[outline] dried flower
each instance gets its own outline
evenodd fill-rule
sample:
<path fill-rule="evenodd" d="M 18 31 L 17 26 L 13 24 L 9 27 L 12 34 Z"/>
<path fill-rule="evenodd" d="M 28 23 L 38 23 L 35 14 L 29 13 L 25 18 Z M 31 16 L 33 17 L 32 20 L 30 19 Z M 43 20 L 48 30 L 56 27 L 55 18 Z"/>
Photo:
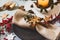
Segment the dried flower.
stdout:
<path fill-rule="evenodd" d="M 46 12 L 48 12 L 47 8 L 51 7 L 51 9 L 53 9 L 55 4 L 56 6 L 59 2 L 58 1 L 54 3 L 54 1 L 52 0 L 37 0 L 37 2 L 35 3 L 37 7 L 41 9 L 40 12 L 43 12 L 43 10 Z"/>

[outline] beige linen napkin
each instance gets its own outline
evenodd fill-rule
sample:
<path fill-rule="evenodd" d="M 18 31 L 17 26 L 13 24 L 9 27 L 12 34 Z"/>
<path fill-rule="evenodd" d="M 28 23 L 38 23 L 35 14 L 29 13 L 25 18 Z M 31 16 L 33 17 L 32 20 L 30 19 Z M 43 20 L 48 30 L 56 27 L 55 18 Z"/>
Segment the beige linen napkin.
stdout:
<path fill-rule="evenodd" d="M 53 40 L 55 40 L 58 36 L 60 31 L 60 27 L 55 26 L 57 25 L 52 25 L 52 24 L 50 25 L 54 28 L 51 29 L 50 27 L 49 29 L 44 27 L 45 26 L 37 25 L 36 28 L 37 32 L 48 39 Z M 13 23 L 14 23 L 23 28 L 30 28 L 30 24 L 28 23 L 24 20 L 24 16 L 27 15 L 28 12 L 23 11 L 19 9 L 18 9 L 16 13 L 14 14 L 13 19 Z M 54 17 L 56 13 L 57 16 L 59 13 L 59 6 L 55 6 L 54 9 L 50 10 L 47 14 L 44 14 L 44 16 L 50 16 L 52 14 Z"/>

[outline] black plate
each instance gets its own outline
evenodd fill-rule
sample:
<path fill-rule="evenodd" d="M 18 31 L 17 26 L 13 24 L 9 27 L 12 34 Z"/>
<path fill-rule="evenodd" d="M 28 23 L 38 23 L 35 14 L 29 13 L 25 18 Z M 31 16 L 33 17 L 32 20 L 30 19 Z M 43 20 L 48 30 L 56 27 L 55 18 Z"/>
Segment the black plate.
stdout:
<path fill-rule="evenodd" d="M 24 40 L 49 40 L 39 34 L 36 30 L 26 29 L 20 27 L 15 24 L 13 24 L 13 27 L 12 25 L 14 33 L 21 39 Z"/>

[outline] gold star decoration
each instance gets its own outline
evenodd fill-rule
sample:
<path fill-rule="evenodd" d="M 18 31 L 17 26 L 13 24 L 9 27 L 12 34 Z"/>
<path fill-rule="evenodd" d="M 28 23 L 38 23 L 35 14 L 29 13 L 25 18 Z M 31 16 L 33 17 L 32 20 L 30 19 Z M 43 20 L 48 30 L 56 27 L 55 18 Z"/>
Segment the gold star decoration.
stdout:
<path fill-rule="evenodd" d="M 41 21 L 41 18 L 40 17 L 35 16 L 31 18 L 30 19 L 29 24 L 30 22 L 32 26 L 36 26 L 37 23 Z"/>
<path fill-rule="evenodd" d="M 50 20 L 51 19 L 50 15 L 49 17 L 45 16 L 44 21 L 46 21 L 46 22 Z"/>

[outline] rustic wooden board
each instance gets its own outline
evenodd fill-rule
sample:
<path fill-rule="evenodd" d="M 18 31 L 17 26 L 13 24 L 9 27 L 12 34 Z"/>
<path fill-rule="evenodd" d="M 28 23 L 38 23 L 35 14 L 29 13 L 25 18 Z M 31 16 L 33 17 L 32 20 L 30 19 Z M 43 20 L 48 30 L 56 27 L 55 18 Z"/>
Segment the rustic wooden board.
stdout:
<path fill-rule="evenodd" d="M 41 35 L 35 30 L 26 29 L 16 26 L 18 25 L 13 24 L 13 27 L 12 25 L 14 33 L 20 38 L 23 40 L 49 40 L 45 38 Z"/>

